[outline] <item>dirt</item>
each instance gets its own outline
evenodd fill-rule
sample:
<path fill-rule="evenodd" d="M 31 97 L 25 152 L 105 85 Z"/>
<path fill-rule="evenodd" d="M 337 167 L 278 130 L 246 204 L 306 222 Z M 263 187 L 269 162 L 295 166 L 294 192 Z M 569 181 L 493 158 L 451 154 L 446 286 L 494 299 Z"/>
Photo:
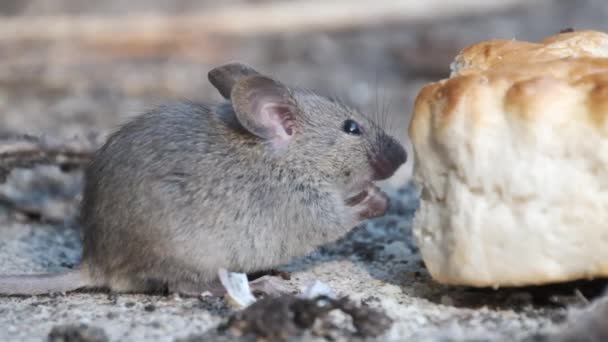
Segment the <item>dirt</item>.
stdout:
<path fill-rule="evenodd" d="M 323 337 L 329 333 L 322 328 L 331 324 L 327 317 L 331 311 L 338 310 L 349 316 L 352 323 L 352 330 L 349 338 L 367 338 L 381 336 L 392 324 L 392 320 L 382 311 L 371 309 L 367 304 L 359 305 L 355 304 L 346 297 L 334 299 L 323 296 L 310 299 L 306 298 L 299 298 L 294 295 L 285 295 L 277 297 L 267 297 L 262 299 L 234 315 L 224 324 L 218 327 L 218 331 L 232 338 L 250 339 L 259 337 L 269 340 L 283 340 L 295 337 L 300 337 L 310 329 L 314 336 Z"/>
<path fill-rule="evenodd" d="M 289 33 L 246 38 L 213 37 L 192 48 L 200 53 L 194 57 L 166 45 L 146 52 L 98 47 L 84 47 L 72 41 L 55 42 L 0 40 L 0 128 L 12 134 L 46 134 L 66 142 L 72 136 L 87 137 L 94 133 L 100 139 L 130 117 L 159 103 L 184 99 L 219 102 L 220 97 L 206 80 L 206 71 L 217 64 L 238 58 L 288 83 L 336 95 L 370 113 L 383 114 L 392 130 L 404 144 L 413 101 L 422 84 L 447 76 L 449 62 L 461 48 L 474 41 L 491 38 L 539 39 L 569 27 L 607 30 L 608 4 L 600 0 L 553 0 L 499 13 L 420 23 L 406 23 L 357 28 L 334 32 Z M 183 298 L 172 296 L 120 295 L 101 292 L 79 292 L 61 296 L 16 297 L 0 298 L 0 340 L 39 341 L 50 337 L 56 341 L 92 340 L 167 341 L 230 340 L 227 327 L 238 327 L 248 336 L 260 322 L 274 334 L 284 334 L 304 340 L 370 340 L 374 334 L 361 334 L 361 330 L 379 329 L 377 340 L 486 340 L 531 341 L 549 337 L 566 321 L 569 313 L 587 307 L 602 294 L 607 282 L 599 280 L 538 287 L 503 289 L 477 289 L 439 285 L 428 275 L 411 234 L 411 222 L 418 204 L 418 192 L 407 180 L 411 167 L 409 163 L 398 176 L 383 185 L 394 203 L 388 215 L 369 221 L 339 241 L 321 247 L 314 253 L 275 270 L 296 292 L 314 279 L 322 281 L 348 300 L 349 305 L 385 315 L 392 323 L 384 329 L 380 318 L 372 324 L 355 323 L 365 315 L 338 309 L 311 313 L 312 301 L 294 311 L 292 298 L 262 303 L 240 313 L 219 297 Z M 80 258 L 80 230 L 74 222 L 83 181 L 80 164 L 68 166 L 50 160 L 50 164 L 12 170 L 0 188 L 0 240 L 0 274 L 54 272 L 75 266 Z M 80 1 L 34 0 L 2 2 L 0 12 L 25 18 L 39 14 L 94 13 L 110 16 L 120 13 L 133 13 L 152 8 L 174 15 L 212 7 L 218 3 L 187 1 L 109 1 L 86 5 Z M 291 314 L 308 312 L 308 323 L 298 325 Z M 282 322 L 283 330 L 272 326 Z"/>
<path fill-rule="evenodd" d="M 387 216 L 369 222 L 339 241 L 324 246 L 315 253 L 279 268 L 292 276 L 287 281 L 296 292 L 314 280 L 321 280 L 342 296 L 347 296 L 356 305 L 366 305 L 387 315 L 393 323 L 381 336 L 379 340 L 430 339 L 453 335 L 456 340 L 478 335 L 488 339 L 510 339 L 523 340 L 535 334 L 547 333 L 565 321 L 569 307 L 583 307 L 600 293 L 605 284 L 601 281 L 572 283 L 552 286 L 516 289 L 477 289 L 442 286 L 433 281 L 425 269 L 411 236 L 411 218 L 417 206 L 417 193 L 412 186 L 390 192 L 395 204 Z M 7 327 L 0 332 L 0 340 L 38 340 L 48 334 L 54 326 L 66 324 L 85 324 L 104 329 L 110 340 L 172 340 L 176 338 L 227 337 L 216 329 L 219 324 L 226 324 L 238 312 L 221 298 L 207 297 L 197 299 L 168 296 L 122 295 L 84 292 L 52 297 L 42 296 L 30 298 L 0 298 L 0 326 Z M 0 255 L 0 272 L 7 273 L 58 271 L 73 266 L 81 255 L 78 229 L 31 222 L 14 223 L 7 214 L 1 222 Z M 349 315 L 332 314 L 329 320 L 317 324 L 320 330 L 295 328 L 293 335 L 318 340 L 330 336 L 349 339 L 358 336 Z M 270 306 L 253 312 L 265 312 L 260 320 L 278 311 Z M 289 315 L 278 315 L 282 320 Z"/>
<path fill-rule="evenodd" d="M 77 325 L 61 325 L 53 327 L 48 337 L 49 342 L 107 342 L 108 338 L 104 330 L 100 328 L 94 327 L 84 324 L 79 324 Z"/>

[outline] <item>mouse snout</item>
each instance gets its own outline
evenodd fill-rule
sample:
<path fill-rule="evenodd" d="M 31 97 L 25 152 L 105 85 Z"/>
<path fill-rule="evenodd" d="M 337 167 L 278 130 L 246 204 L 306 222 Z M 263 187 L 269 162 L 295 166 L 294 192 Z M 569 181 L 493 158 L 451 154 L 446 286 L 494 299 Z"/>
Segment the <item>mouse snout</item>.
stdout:
<path fill-rule="evenodd" d="M 370 163 L 374 171 L 374 180 L 383 180 L 392 176 L 400 166 L 404 164 L 407 160 L 407 153 L 403 147 L 398 142 L 391 138 L 385 140 L 380 151 L 370 158 Z"/>

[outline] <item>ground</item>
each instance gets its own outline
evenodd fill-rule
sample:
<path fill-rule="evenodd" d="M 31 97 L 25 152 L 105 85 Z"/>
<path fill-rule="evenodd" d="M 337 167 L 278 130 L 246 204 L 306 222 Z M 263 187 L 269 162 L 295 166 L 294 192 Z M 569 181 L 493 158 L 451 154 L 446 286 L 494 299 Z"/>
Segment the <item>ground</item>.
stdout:
<path fill-rule="evenodd" d="M 395 203 L 388 215 L 372 221 L 357 229 L 340 241 L 324 246 L 318 252 L 280 268 L 291 273 L 290 283 L 296 290 L 316 279 L 324 282 L 337 292 L 385 311 L 394 321 L 393 326 L 381 337 L 386 340 L 433 339 L 443 336 L 471 339 L 477 336 L 493 340 L 500 338 L 522 340 L 538 333 L 548 332 L 565 318 L 567 305 L 582 303 L 573 293 L 577 288 L 589 296 L 598 295 L 598 283 L 580 283 L 557 287 L 519 289 L 483 290 L 442 286 L 433 281 L 425 269 L 411 235 L 411 219 L 417 205 L 416 190 L 410 186 L 390 193 Z M 206 333 L 234 311 L 219 298 L 194 299 L 158 296 L 78 293 L 64 296 L 0 299 L 0 326 L 6 327 L 0 331 L 0 340 L 39 340 L 47 335 L 54 325 L 72 323 L 84 323 L 103 328 L 111 340 L 171 340 Z M 1 273 L 56 271 L 76 263 L 79 256 L 78 232 L 73 229 L 40 224 L 2 221 L 2 238 L 0 242 Z"/>
<path fill-rule="evenodd" d="M 608 6 L 601 0 L 569 1 L 546 1 L 497 13 L 431 21 L 349 28 L 328 32 L 269 33 L 251 37 L 213 36 L 190 40 L 186 49 L 160 41 L 139 45 L 121 45 L 112 39 L 92 42 L 44 36 L 25 38 L 5 34 L 8 27 L 0 25 L 0 125 L 3 131 L 48 135 L 60 138 L 101 133 L 100 139 L 126 119 L 159 103 L 187 98 L 204 101 L 220 101 L 219 96 L 206 80 L 206 72 L 212 67 L 230 60 L 242 60 L 289 83 L 337 95 L 369 112 L 382 112 L 391 120 L 390 129 L 404 144 L 413 100 L 423 84 L 447 76 L 449 62 L 459 49 L 477 40 L 495 38 L 541 39 L 566 27 L 608 29 L 604 20 Z M 426 272 L 410 230 L 417 203 L 417 190 L 407 180 L 412 166 L 410 162 L 397 177 L 382 185 L 394 202 L 389 215 L 367 222 L 340 241 L 322 247 L 316 252 L 280 268 L 292 273 L 290 283 L 296 290 L 314 280 L 322 281 L 339 293 L 386 313 L 394 322 L 379 340 L 533 340 L 556 329 L 565 319 L 570 308 L 583 306 L 600 294 L 605 282 L 597 281 L 518 289 L 477 289 L 439 285 Z M 211 338 L 215 328 L 235 312 L 220 298 L 189 299 L 172 296 L 112 295 L 105 293 L 75 293 L 62 296 L 0 299 L 0 341 L 38 341 L 48 336 L 54 326 L 82 323 L 101 328 L 110 340 L 163 340 Z M 0 232 L 0 274 L 57 271 L 77 263 L 80 253 L 79 227 L 71 221 L 83 181 L 80 170 L 64 170 L 51 166 L 28 170 L 15 170 L 0 188 Z M 38 13 L 100 13 L 108 17 L 116 16 L 121 2 L 109 1 L 97 7 L 79 7 L 77 1 L 15 1 L 0 5 L 1 12 L 25 22 Z M 334 314 L 335 325 L 328 334 L 338 340 L 354 338 L 349 320 Z M 207 4 L 183 1 L 181 7 L 156 0 L 157 6 L 175 15 Z M 5 204 L 17 198 L 35 211 L 17 213 Z M 138 1 L 131 3 L 133 12 L 152 4 Z M 307 331 L 306 339 L 320 338 Z"/>

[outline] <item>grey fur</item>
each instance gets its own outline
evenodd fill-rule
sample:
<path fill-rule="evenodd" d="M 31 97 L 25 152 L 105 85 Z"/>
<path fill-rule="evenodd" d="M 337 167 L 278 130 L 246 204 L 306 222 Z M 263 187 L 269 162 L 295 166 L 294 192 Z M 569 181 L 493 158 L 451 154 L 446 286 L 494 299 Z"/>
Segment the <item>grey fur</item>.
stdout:
<path fill-rule="evenodd" d="M 215 279 L 219 267 L 238 272 L 250 272 L 268 269 L 310 252 L 316 247 L 341 237 L 364 219 L 381 215 L 387 210 L 388 200 L 371 182 L 391 175 L 406 159 L 404 148 L 367 117 L 352 109 L 314 93 L 285 87 L 282 91 L 293 105 L 294 134 L 285 151 L 277 152 L 270 147 L 267 141 L 249 132 L 240 124 L 229 101 L 214 107 L 188 102 L 160 107 L 136 118 L 114 133 L 97 153 L 87 172 L 81 216 L 84 233 L 83 253 L 79 281 L 62 287 L 65 291 L 82 287 L 106 287 L 117 292 L 145 292 L 166 289 L 181 293 L 200 292 Z M 350 118 L 357 120 L 364 130 L 361 136 L 348 135 L 342 131 L 343 121 Z M 254 70 L 246 66 L 230 64 L 213 69 L 210 74 L 230 75 L 230 70 Z M 3 283 L 0 276 L 0 294 L 17 293 L 13 282 Z M 228 81 L 231 87 L 241 84 L 243 77 L 239 73 Z M 215 86 L 226 96 L 225 82 Z M 28 289 L 40 286 L 23 287 L 23 294 L 33 294 Z M 40 282 L 49 282 L 49 276 L 40 276 Z M 27 277 L 23 281 L 36 282 L 38 278 Z"/>

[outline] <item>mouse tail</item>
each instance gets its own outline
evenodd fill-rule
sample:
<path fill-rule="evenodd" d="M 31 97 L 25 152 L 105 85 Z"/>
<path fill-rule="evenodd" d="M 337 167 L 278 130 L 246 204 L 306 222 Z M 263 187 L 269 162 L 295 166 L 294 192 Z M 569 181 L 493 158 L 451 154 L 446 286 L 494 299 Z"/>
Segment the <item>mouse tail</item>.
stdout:
<path fill-rule="evenodd" d="M 63 273 L 51 274 L 17 275 L 0 276 L 0 295 L 34 295 L 54 293 L 63 293 L 79 289 L 90 285 L 87 277 L 83 273 L 81 269 L 75 269 Z"/>

